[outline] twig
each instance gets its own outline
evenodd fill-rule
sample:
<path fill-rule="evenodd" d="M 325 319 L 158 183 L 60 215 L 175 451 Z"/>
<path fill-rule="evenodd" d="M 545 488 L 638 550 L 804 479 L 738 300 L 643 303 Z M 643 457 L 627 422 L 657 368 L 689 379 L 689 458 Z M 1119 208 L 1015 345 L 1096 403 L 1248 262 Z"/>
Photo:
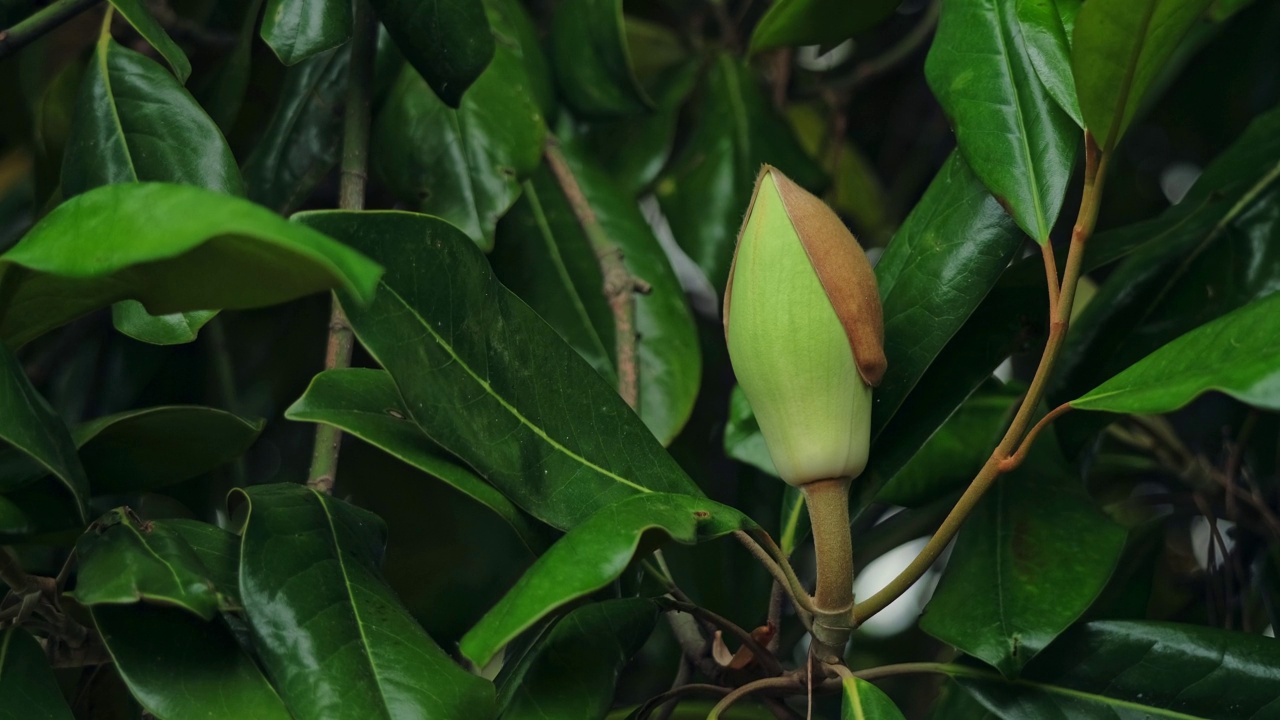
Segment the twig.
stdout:
<path fill-rule="evenodd" d="M 781 642 L 781 618 L 786 594 L 782 584 L 776 578 L 772 584 L 767 615 L 767 624 L 776 630 L 766 646 L 772 652 L 776 654 L 780 648 Z"/>
<path fill-rule="evenodd" d="M 675 691 L 687 684 L 692 674 L 692 664 L 683 655 L 679 660 L 676 674 L 671 686 L 671 691 Z M 676 708 L 677 703 L 673 701 L 669 701 L 658 706 L 657 711 L 656 720 L 668 720 Z"/>
<path fill-rule="evenodd" d="M 40 588 L 33 578 L 23 569 L 17 557 L 8 546 L 0 546 L 0 580 L 9 586 L 10 590 L 17 595 L 26 595 L 39 592 Z"/>
<path fill-rule="evenodd" d="M 1016 452 L 1001 462 L 999 468 L 1002 473 L 1009 472 L 1015 469 L 1022 463 L 1039 433 L 1056 418 L 1072 409 L 1070 403 L 1064 403 L 1045 415 L 1024 437 Z"/>
<path fill-rule="evenodd" d="M 671 702 L 673 710 L 678 701 L 690 696 L 699 694 L 725 695 L 731 692 L 729 688 L 711 684 L 699 683 L 692 683 L 683 685 L 653 697 L 641 705 L 629 716 L 629 720 L 646 720 L 655 708 Z"/>
<path fill-rule="evenodd" d="M 0 59 L 4 58 L 55 29 L 73 17 L 97 4 L 101 0 L 57 0 L 6 30 L 0 30 Z"/>
<path fill-rule="evenodd" d="M 544 155 L 598 260 L 603 278 L 603 293 L 611 309 L 615 324 L 615 351 L 618 376 L 618 392 L 632 409 L 638 409 L 639 391 L 639 378 L 634 298 L 635 293 L 647 294 L 651 289 L 647 283 L 631 274 L 625 264 L 622 249 L 606 235 L 584 194 L 556 139 L 549 137 L 544 149 Z"/>
<path fill-rule="evenodd" d="M 784 671 L 777 659 L 765 646 L 760 644 L 749 632 L 726 618 L 712 611 L 698 605 L 669 598 L 657 598 L 659 605 L 669 610 L 688 614 L 713 625 L 732 634 L 751 650 L 769 675 L 780 675 Z"/>
<path fill-rule="evenodd" d="M 345 210 L 360 210 L 364 208 L 366 193 L 371 103 L 377 30 L 377 22 L 368 0 L 354 0 L 353 34 L 349 51 L 351 55 L 344 115 L 343 155 L 341 165 L 339 208 Z M 331 425 L 318 424 L 308 485 L 325 493 L 331 493 L 335 482 L 342 435 L 341 430 Z M 338 299 L 335 294 L 331 301 L 331 311 L 324 366 L 326 370 L 349 367 L 354 344 L 354 333 Z"/>
<path fill-rule="evenodd" d="M 716 720 L 736 702 L 752 693 L 777 690 L 805 692 L 806 686 L 795 674 L 781 677 L 764 678 L 743 685 L 733 690 L 714 706 L 706 720 Z"/>
<path fill-rule="evenodd" d="M 1050 315 L 1055 316 L 1060 289 L 1058 271 L 1052 243 L 1047 242 L 1041 247 L 1046 275 Z"/>
<path fill-rule="evenodd" d="M 847 91 L 854 89 L 891 70 L 912 56 L 917 49 L 930 37 L 937 23 L 942 2 L 938 0 L 933 0 L 925 10 L 917 24 L 895 44 L 882 54 L 859 63 L 849 76 L 831 84 L 831 89 Z"/>
<path fill-rule="evenodd" d="M 1043 395 L 1066 336 L 1075 292 L 1081 272 L 1085 246 L 1096 223 L 1108 156 L 1102 153 L 1091 134 L 1085 131 L 1086 166 L 1081 206 L 1073 229 L 1069 251 L 1057 302 L 1050 319 L 1050 332 L 1041 359 L 1027 393 L 1014 419 L 1000 443 L 919 555 L 883 589 L 853 607 L 848 621 L 854 627 L 885 608 L 922 577 L 954 537 L 965 520 L 1002 472 L 1001 464 L 1012 455 L 1028 431 L 1032 418 Z"/>
<path fill-rule="evenodd" d="M 800 615 L 804 620 L 804 614 L 812 615 L 815 611 L 812 600 L 785 558 L 766 533 L 760 533 L 767 542 L 772 545 L 772 552 L 764 548 L 745 532 L 740 530 L 733 533 L 734 537 L 754 556 L 787 591 L 799 610 L 804 611 Z M 776 559 L 782 557 L 781 563 Z"/>

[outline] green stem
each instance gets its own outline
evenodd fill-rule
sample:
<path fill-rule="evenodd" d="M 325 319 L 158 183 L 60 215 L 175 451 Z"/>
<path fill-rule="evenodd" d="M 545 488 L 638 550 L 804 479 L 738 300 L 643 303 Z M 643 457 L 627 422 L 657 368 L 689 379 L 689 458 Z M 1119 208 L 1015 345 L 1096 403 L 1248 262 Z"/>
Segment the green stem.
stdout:
<path fill-rule="evenodd" d="M 6 57 L 55 29 L 73 17 L 97 4 L 101 0 L 57 0 L 6 30 L 0 30 L 0 59 Z"/>
<path fill-rule="evenodd" d="M 371 105 L 377 32 L 377 22 L 368 0 L 354 0 L 353 32 L 344 117 L 344 134 L 339 197 L 339 209 L 358 211 L 364 208 L 366 194 Z M 327 493 L 331 492 L 335 481 L 342 436 L 341 429 L 321 423 L 317 428 L 308 485 Z M 325 363 L 325 370 L 349 367 L 354 343 L 354 333 L 336 295 L 332 299 Z"/>
<path fill-rule="evenodd" d="M 1081 271 L 1085 247 L 1096 223 L 1108 157 L 1100 151 L 1092 135 L 1085 131 L 1086 163 L 1082 202 L 1073 230 L 1064 273 L 1057 300 L 1050 312 L 1050 332 L 1038 367 L 1024 399 L 1014 419 L 1000 443 L 919 555 L 883 589 L 853 607 L 848 622 L 854 627 L 885 608 L 922 577 L 958 532 L 964 521 L 1003 471 L 1002 466 L 1015 452 L 1028 432 L 1066 337 L 1074 297 Z"/>

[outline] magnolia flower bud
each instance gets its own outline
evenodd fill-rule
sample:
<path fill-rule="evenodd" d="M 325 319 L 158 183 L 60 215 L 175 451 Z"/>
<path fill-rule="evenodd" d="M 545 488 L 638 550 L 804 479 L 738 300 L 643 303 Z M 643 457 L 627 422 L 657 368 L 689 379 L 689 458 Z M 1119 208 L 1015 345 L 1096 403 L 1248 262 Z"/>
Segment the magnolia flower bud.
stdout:
<path fill-rule="evenodd" d="M 827 479 L 857 477 L 866 465 L 869 442 L 872 387 L 879 384 L 886 367 L 883 345 L 883 317 L 874 274 L 855 238 L 827 205 L 769 165 L 761 170 L 739 237 L 724 299 L 724 321 L 728 348 L 737 379 L 753 409 L 775 467 L 783 480 L 796 486 Z"/>

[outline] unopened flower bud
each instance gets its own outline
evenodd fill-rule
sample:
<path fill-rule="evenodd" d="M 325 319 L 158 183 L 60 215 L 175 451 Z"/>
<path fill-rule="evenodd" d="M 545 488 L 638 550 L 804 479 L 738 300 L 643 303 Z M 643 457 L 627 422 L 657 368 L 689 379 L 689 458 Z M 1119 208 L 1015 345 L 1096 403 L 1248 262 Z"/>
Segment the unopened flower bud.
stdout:
<path fill-rule="evenodd" d="M 796 486 L 827 479 L 857 477 L 866 465 L 869 445 L 872 387 L 878 385 L 887 366 L 883 349 L 883 318 L 875 277 L 866 256 L 846 226 L 825 203 L 768 165 L 761 170 L 739 237 L 724 299 L 724 322 L 730 358 L 739 383 L 751 405 L 780 478 Z"/>

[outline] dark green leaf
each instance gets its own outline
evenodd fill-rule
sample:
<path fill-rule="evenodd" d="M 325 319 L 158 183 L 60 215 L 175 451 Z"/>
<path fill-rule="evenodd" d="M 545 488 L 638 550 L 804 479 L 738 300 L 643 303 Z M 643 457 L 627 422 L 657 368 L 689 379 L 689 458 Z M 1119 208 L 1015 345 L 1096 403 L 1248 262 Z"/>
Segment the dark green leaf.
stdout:
<path fill-rule="evenodd" d="M 634 299 L 638 359 L 639 415 L 662 444 L 669 444 L 689 420 L 701 379 L 701 358 L 694 324 L 681 286 L 658 241 L 633 200 L 593 163 L 575 142 L 563 145 L 563 154 L 603 232 L 620 250 L 629 271 L 649 284 L 651 291 Z M 525 188 L 531 194 L 502 225 L 501 242 L 492 259 L 497 276 L 555 328 L 609 383 L 617 383 L 614 367 L 614 317 L 606 300 L 598 258 L 553 174 L 544 167 Z"/>
<path fill-rule="evenodd" d="M 228 25 L 237 24 L 235 46 L 223 54 L 219 62 L 193 89 L 193 94 L 225 134 L 231 132 L 243 106 L 249 84 L 252 55 L 258 22 L 264 0 L 240 0 Z"/>
<path fill-rule="evenodd" d="M 520 180 L 539 166 L 546 130 L 518 41 L 503 41 L 488 67 L 453 110 L 412 67 L 404 68 L 373 129 L 372 166 L 399 197 L 419 210 L 443 217 L 468 234 L 485 252 L 493 249 L 495 226 L 520 195 Z M 495 13 L 491 17 L 497 31 L 505 38 L 512 30 L 501 25 L 504 17 Z"/>
<path fill-rule="evenodd" d="M 785 46 L 836 44 L 874 26 L 891 14 L 901 0 L 866 0 L 851 5 L 841 0 L 778 0 L 772 4 L 756 26 L 751 36 L 750 47 L 752 52 Z"/>
<path fill-rule="evenodd" d="M 68 198 L 104 184 L 134 182 L 168 182 L 193 185 L 234 195 L 243 195 L 243 185 L 236 162 L 219 129 L 185 88 L 153 61 L 120 45 L 105 34 L 99 42 L 83 79 L 62 170 L 62 190 Z"/>
<path fill-rule="evenodd" d="M 449 718 L 493 718 L 494 688 L 487 680 L 470 675 L 450 659 L 409 615 L 382 578 L 380 568 L 386 537 L 385 526 L 377 516 L 301 485 L 279 484 L 255 486 L 237 491 L 249 505 L 242 536 L 241 597 L 261 660 L 296 720 L 392 719 L 409 716 Z"/>
<path fill-rule="evenodd" d="M 909 507 L 919 507 L 950 493 L 964 488 L 980 469 L 1002 436 L 1015 403 L 1026 388 L 1004 386 L 991 379 L 984 388 L 965 401 L 910 460 L 878 491 L 876 499 L 887 503 Z"/>
<path fill-rule="evenodd" d="M 873 439 L 879 435 L 950 340 L 960 330 L 1000 276 L 1023 241 L 1010 219 L 957 152 L 952 154 L 896 234 L 875 268 L 884 311 L 885 343 L 888 371 L 873 397 Z M 988 367 L 979 380 L 991 371 Z M 969 394 L 967 390 L 956 404 Z"/>
<path fill-rule="evenodd" d="M 1073 408 L 1135 414 L 1161 414 L 1179 409 L 1201 394 L 1210 391 L 1223 392 L 1247 404 L 1280 411 L 1280 297 L 1279 293 L 1256 301 L 1190 332 L 1169 343 L 1071 403 Z"/>
<path fill-rule="evenodd" d="M 12 625 L 0 634 L 0 720 L 72 720 L 73 715 L 64 698 L 46 658 L 45 652 L 36 640 L 23 629 Z"/>
<path fill-rule="evenodd" d="M 644 644 L 654 628 L 658 613 L 653 601 L 642 598 L 625 598 L 594 603 L 571 611 L 545 632 L 517 662 L 506 665 L 500 679 L 499 704 L 503 720 L 544 720 L 548 718 L 602 718 L 612 705 L 616 686 L 625 666 Z"/>
<path fill-rule="evenodd" d="M 1071 32 L 1074 26 L 1065 24 L 1068 19 L 1074 20 L 1074 15 L 1068 15 L 1065 8 L 1072 8 L 1078 13 L 1079 0 L 1016 0 L 1016 12 L 1028 57 L 1038 77 L 1048 93 L 1079 127 L 1084 125 L 1077 97 L 1071 62 Z"/>
<path fill-rule="evenodd" d="M 291 66 L 346 43 L 352 35 L 352 3 L 347 0 L 268 0 L 260 29 L 261 37 L 284 65 Z"/>
<path fill-rule="evenodd" d="M 559 106 L 548 58 L 544 52 L 538 28 L 522 0 L 484 0 L 485 8 L 497 42 L 503 51 L 512 53 L 521 60 L 528 79 L 528 93 L 535 101 L 544 119 L 549 122 L 556 116 Z"/>
<path fill-rule="evenodd" d="M 561 91 L 568 105 L 577 113 L 588 116 L 616 116 L 633 115 L 648 112 L 654 105 L 636 77 L 626 36 L 623 12 L 623 0 L 566 0 L 557 5 L 553 16 L 550 42 L 550 59 Z"/>
<path fill-rule="evenodd" d="M 806 154 L 783 119 L 776 114 L 756 84 L 755 75 L 739 61 L 726 54 L 715 55 L 705 76 L 695 125 L 684 149 L 654 188 L 676 240 L 702 270 L 719 293 L 724 288 L 742 218 L 751 196 L 755 176 L 764 162 L 775 166 L 803 187 L 815 191 L 825 182 L 821 168 Z"/>
<path fill-rule="evenodd" d="M 1280 678 L 1274 670 L 1280 663 L 1280 644 L 1271 638 L 1204 627 L 1145 621 L 1101 621 L 1085 624 L 1066 633 L 1028 667 L 1021 681 L 1008 682 L 993 672 L 961 666 L 951 666 L 959 683 L 996 717 L 1008 720 L 1031 718 L 1178 718 L 1182 720 L 1260 720 L 1280 714 Z"/>
<path fill-rule="evenodd" d="M 144 0 L 109 0 L 116 10 L 167 62 L 180 83 L 185 83 L 191 72 L 190 62 L 179 46 L 171 39 L 162 26 L 151 14 L 145 5 Z"/>
<path fill-rule="evenodd" d="M 512 639 L 558 608 L 604 587 L 621 575 L 641 547 L 652 549 L 651 542 L 669 539 L 685 544 L 692 544 L 716 538 L 737 530 L 755 528 L 755 523 L 738 511 L 702 498 L 662 493 L 650 493 L 628 498 L 602 508 L 570 531 L 535 562 L 516 584 L 460 642 L 463 654 L 482 667 Z"/>
<path fill-rule="evenodd" d="M 253 660 L 237 643 L 233 635 L 219 619 L 207 622 L 178 609 L 138 605 L 134 606 L 97 606 L 92 611 L 94 621 L 118 671 L 134 697 L 158 720 L 186 720 L 190 718 L 251 718 L 255 720 L 293 720 L 282 701 Z"/>
<path fill-rule="evenodd" d="M 996 0 L 957 0 L 943 4 L 937 32 L 926 62 L 926 77 L 954 126 L 959 149 L 974 172 L 1011 213 L 1021 228 L 1041 245 L 1046 244 L 1061 207 L 1073 167 L 1079 134 L 1069 115 L 1055 102 L 1038 78 L 1028 43 L 1011 2 Z"/>
<path fill-rule="evenodd" d="M 902 720 L 904 716 L 890 698 L 869 682 L 850 675 L 842 680 L 841 720 Z"/>
<path fill-rule="evenodd" d="M 167 527 L 141 521 L 128 508 L 117 508 L 95 521 L 76 543 L 78 570 L 75 591 L 69 594 L 84 606 L 135 604 L 142 601 L 185 609 L 207 621 L 217 614 L 219 607 L 218 591 L 210 577 L 210 573 L 197 554 L 181 535 Z"/>
<path fill-rule="evenodd" d="M 250 202 L 195 187 L 152 183 L 135 183 L 100 187 L 59 205 L 0 258 L 0 338 L 15 347 L 89 312 L 123 299 L 139 299 L 151 313 L 162 314 L 213 307 L 246 308 L 275 304 L 329 288 L 345 286 L 366 302 L 373 293 L 381 269 L 367 258 L 307 228 L 286 221 Z"/>
<path fill-rule="evenodd" d="M 403 461 L 447 483 L 491 510 L 511 526 L 534 555 L 540 553 L 549 542 L 545 530 L 532 521 L 507 498 L 435 445 L 412 420 L 390 375 L 383 371 L 364 369 L 344 369 L 324 372 L 314 377 L 305 394 L 286 411 L 286 417 L 295 420 L 329 424 L 376 446 Z"/>
<path fill-rule="evenodd" d="M 237 535 L 212 524 L 186 519 L 166 519 L 151 522 L 152 528 L 160 528 L 171 535 L 179 536 L 188 544 L 207 571 L 207 576 L 222 597 L 222 606 L 239 607 L 238 583 L 240 539 Z"/>
<path fill-rule="evenodd" d="M 496 55 L 494 39 L 482 0 L 371 0 L 380 19 L 407 60 L 426 81 L 437 96 L 450 107 L 458 107 L 466 91 L 481 75 Z"/>
<path fill-rule="evenodd" d="M 69 490 L 81 520 L 85 519 L 86 504 L 89 492 L 88 482 L 68 429 L 48 403 L 32 386 L 20 364 L 7 347 L 0 347 L 0 438 L 41 465 Z M 19 474 L 7 472 L 0 479 L 0 491 L 8 492 L 16 488 L 11 485 Z"/>
<path fill-rule="evenodd" d="M 200 329 L 217 315 L 217 311 L 209 310 L 201 310 L 156 316 L 150 315 L 139 301 L 126 300 L 115 304 L 112 308 L 113 323 L 120 332 L 139 341 L 157 345 L 169 345 L 189 343 L 195 340 Z"/>
<path fill-rule="evenodd" d="M 1086 255 L 1086 269 L 1126 255 L 1073 322 L 1051 391 L 1054 404 L 1080 396 L 1177 337 L 1275 291 L 1280 278 L 1280 244 L 1273 241 L 1280 231 L 1280 108 L 1257 118 L 1240 138 L 1208 167 L 1182 201 L 1154 219 L 1098 235 L 1089 242 L 1098 252 Z M 1090 419 L 1063 417 L 1060 431 Z"/>
<path fill-rule="evenodd" d="M 750 404 L 740 386 L 735 386 L 731 393 L 728 418 L 724 434 L 724 448 L 727 456 L 747 464 L 776 477 L 777 472 Z"/>
<path fill-rule="evenodd" d="M 359 340 L 392 376 L 414 421 L 438 444 L 467 463 L 528 512 L 557 528 L 569 528 L 601 507 L 641 491 L 701 493 L 610 386 L 522 302 L 495 280 L 482 254 L 457 229 L 434 217 L 394 212 L 316 212 L 300 216 L 301 220 L 381 259 L 390 270 L 373 304 L 362 309 L 343 299 Z"/>
<path fill-rule="evenodd" d="M 1212 0 L 1090 0 L 1080 9 L 1073 33 L 1072 61 L 1079 103 L 1086 126 L 1104 153 L 1114 148 L 1124 134 L 1146 91 L 1192 25 L 1203 15 Z"/>
<path fill-rule="evenodd" d="M 1020 468 L 999 478 L 965 523 L 940 582 L 919 624 L 923 631 L 995 666 L 1007 677 L 1017 677 L 1025 665 L 1084 612 L 1106 585 L 1124 546 L 1126 534 L 1086 497 L 1078 479 L 1064 464 L 1055 444 L 1042 437 Z"/>
<path fill-rule="evenodd" d="M 342 104 L 345 92 L 349 53 L 337 50 L 315 56 L 287 70 L 279 94 L 279 100 L 259 142 L 245 162 L 244 174 L 249 199 L 283 214 L 288 214 L 300 207 L 315 187 L 337 162 L 341 149 Z"/>

